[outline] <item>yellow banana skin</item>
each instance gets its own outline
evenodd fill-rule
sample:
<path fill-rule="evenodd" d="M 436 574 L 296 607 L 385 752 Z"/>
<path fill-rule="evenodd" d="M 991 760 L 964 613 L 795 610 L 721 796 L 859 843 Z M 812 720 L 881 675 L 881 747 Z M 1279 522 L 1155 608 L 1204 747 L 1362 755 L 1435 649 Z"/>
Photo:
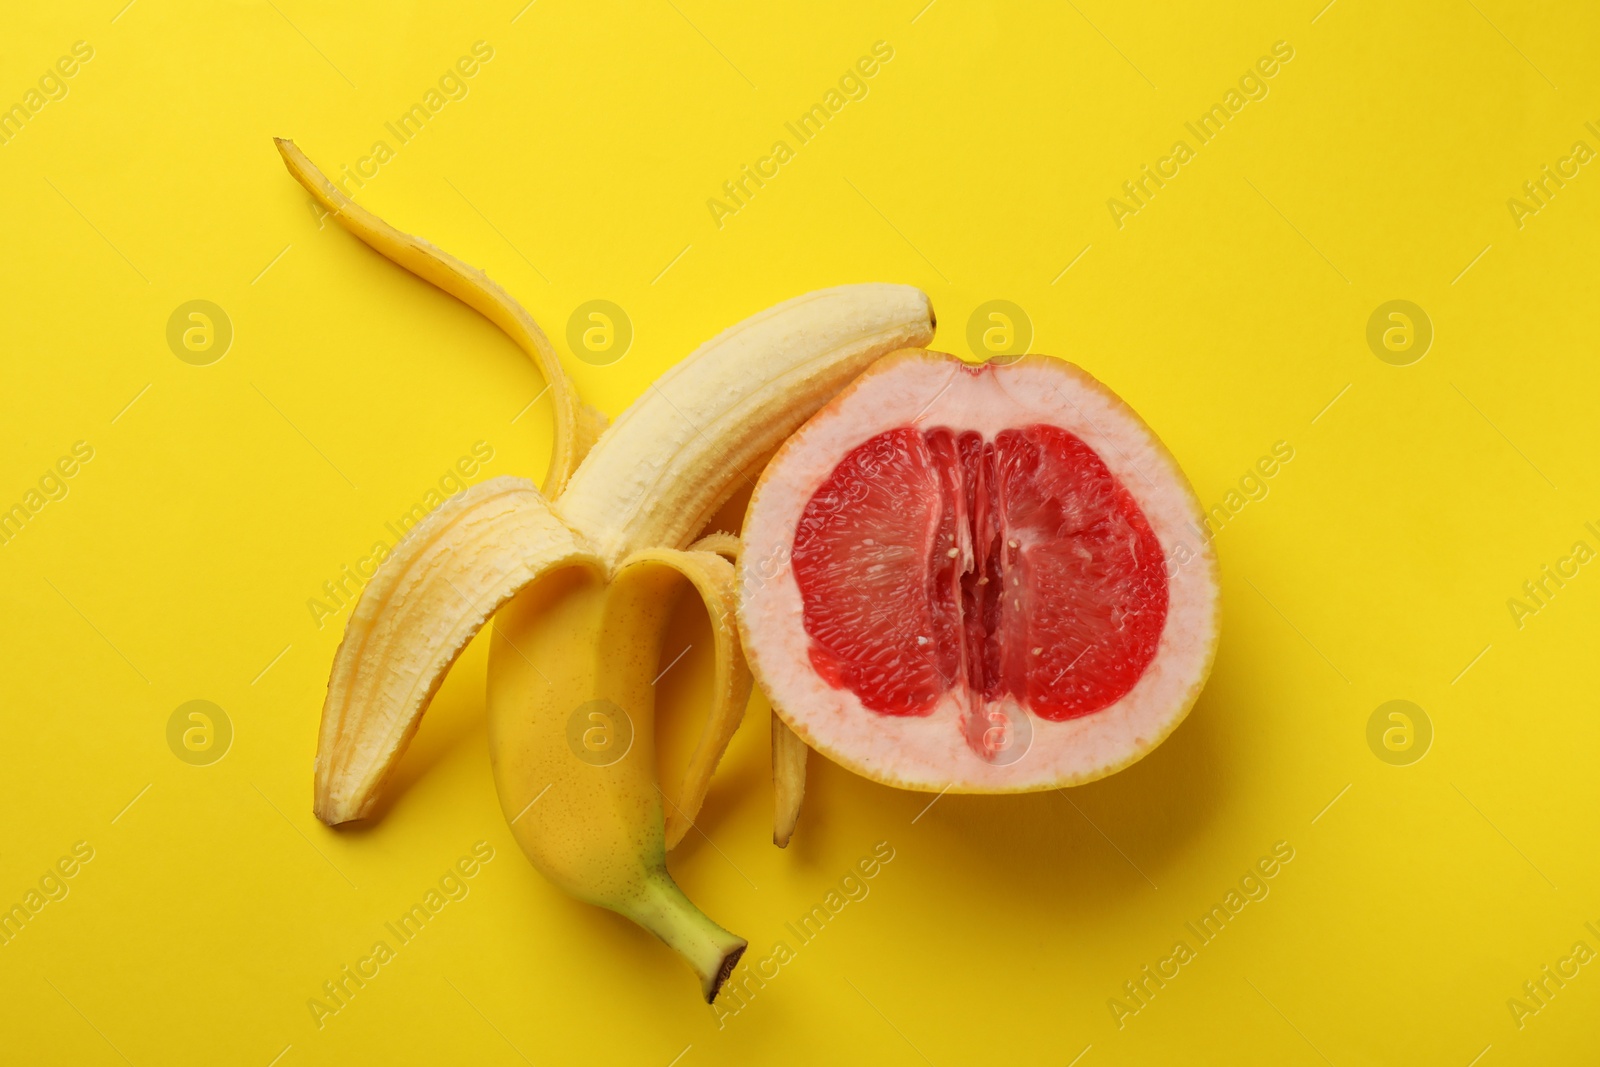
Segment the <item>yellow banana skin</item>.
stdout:
<path fill-rule="evenodd" d="M 554 498 L 606 424 L 605 417 L 580 403 L 550 342 L 528 313 L 482 270 L 475 269 L 415 236 L 401 232 L 348 197 L 321 173 L 290 139 L 273 138 L 288 170 L 312 197 L 352 233 L 398 265 L 456 297 L 488 318 L 528 354 L 551 387 L 555 422 L 552 456 L 542 491 Z"/>
<path fill-rule="evenodd" d="M 806 767 L 809 748 L 774 711 L 771 717 L 772 740 L 771 745 L 775 797 L 773 843 L 781 848 L 786 848 L 793 834 L 800 812 L 805 789 Z"/>
<path fill-rule="evenodd" d="M 776 713 L 771 713 L 771 758 L 774 787 L 774 820 L 773 843 L 780 848 L 786 848 L 796 827 L 803 800 L 809 748 Z M 701 539 L 695 546 L 717 552 L 737 565 L 742 549 L 742 542 L 738 537 L 718 532 Z M 700 798 L 694 798 L 697 807 Z"/>
<path fill-rule="evenodd" d="M 664 797 L 655 780 L 654 691 L 664 623 L 678 592 L 693 583 L 708 601 L 715 640 L 732 645 L 735 655 L 716 662 L 738 664 L 736 675 L 713 684 L 732 688 L 716 705 L 730 710 L 709 722 L 697 753 L 721 751 L 737 722 L 750 688 L 731 614 L 733 579 L 732 565 L 712 553 L 651 550 L 631 556 L 608 583 L 596 568 L 573 566 L 551 574 L 517 596 L 496 618 L 488 678 L 489 736 L 497 790 L 507 819 L 526 856 L 544 875 L 576 897 L 626 915 L 678 951 L 698 974 L 706 1000 L 711 1002 L 747 944 L 717 925 L 691 904 L 667 873 Z M 601 744 L 585 747 L 586 735 L 597 733 Z"/>

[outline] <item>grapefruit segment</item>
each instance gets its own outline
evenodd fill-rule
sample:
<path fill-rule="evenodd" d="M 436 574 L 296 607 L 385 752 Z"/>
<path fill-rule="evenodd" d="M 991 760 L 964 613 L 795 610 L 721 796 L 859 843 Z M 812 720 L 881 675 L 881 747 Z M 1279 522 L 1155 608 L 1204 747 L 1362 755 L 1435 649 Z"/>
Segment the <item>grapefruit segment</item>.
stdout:
<path fill-rule="evenodd" d="M 1197 696 L 1211 665 L 1218 625 L 1215 565 L 1191 488 L 1158 439 L 1115 395 L 1079 369 L 1061 361 L 1033 356 L 1006 366 L 970 366 L 950 356 L 909 349 L 881 360 L 790 438 L 768 466 L 751 500 L 744 531 L 740 614 L 747 656 L 775 711 L 800 737 L 843 765 L 888 783 L 929 790 L 1004 791 L 1047 788 L 1097 778 L 1138 758 L 1174 728 Z"/>

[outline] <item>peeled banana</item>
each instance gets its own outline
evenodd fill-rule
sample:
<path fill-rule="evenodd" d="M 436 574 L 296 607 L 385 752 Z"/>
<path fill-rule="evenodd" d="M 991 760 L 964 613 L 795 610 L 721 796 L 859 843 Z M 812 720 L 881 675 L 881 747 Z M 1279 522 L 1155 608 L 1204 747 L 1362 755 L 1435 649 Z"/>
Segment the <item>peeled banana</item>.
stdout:
<path fill-rule="evenodd" d="M 334 217 L 377 251 L 486 314 L 532 356 L 555 397 L 556 440 L 543 494 L 524 478 L 495 477 L 453 497 L 410 531 L 364 588 L 335 658 L 323 713 L 315 770 L 315 812 L 330 826 L 369 815 L 443 677 L 472 636 L 500 609 L 491 640 L 488 691 L 491 755 L 501 807 L 524 853 L 550 879 L 575 897 L 625 914 L 678 951 L 698 974 L 706 1000 L 712 1000 L 746 945 L 695 908 L 666 872 L 665 854 L 692 826 L 715 767 L 740 721 L 751 685 L 734 618 L 733 536 L 694 537 L 771 450 L 869 364 L 890 351 L 931 342 L 935 320 L 926 295 L 905 285 L 854 285 L 812 292 L 753 316 L 708 342 L 655 383 L 595 440 L 603 419 L 579 403 L 550 345 L 525 311 L 483 274 L 353 204 L 289 141 L 278 146 L 289 170 Z M 711 614 L 716 661 L 708 719 L 674 804 L 668 805 L 655 777 L 654 694 L 662 628 L 676 593 L 693 588 Z M 774 838 L 785 844 L 798 813 L 806 747 L 774 726 L 774 764 L 779 796 Z"/>

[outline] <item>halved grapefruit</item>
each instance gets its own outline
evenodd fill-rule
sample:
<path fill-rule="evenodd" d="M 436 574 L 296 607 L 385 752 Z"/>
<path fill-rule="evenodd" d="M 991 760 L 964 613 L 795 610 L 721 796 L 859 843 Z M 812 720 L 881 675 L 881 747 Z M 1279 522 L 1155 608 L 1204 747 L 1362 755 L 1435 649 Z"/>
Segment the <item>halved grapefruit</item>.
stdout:
<path fill-rule="evenodd" d="M 806 743 L 861 775 L 895 786 L 928 791 L 997 792 L 1038 790 L 1093 780 L 1133 763 L 1169 735 L 1193 705 L 1211 668 L 1219 626 L 1217 569 L 1197 499 L 1175 460 L 1138 416 L 1102 383 L 1065 361 L 1033 355 L 1008 364 L 971 365 L 949 355 L 910 348 L 882 358 L 789 438 L 766 468 L 751 498 L 744 526 L 739 616 L 746 655 L 775 712 Z"/>

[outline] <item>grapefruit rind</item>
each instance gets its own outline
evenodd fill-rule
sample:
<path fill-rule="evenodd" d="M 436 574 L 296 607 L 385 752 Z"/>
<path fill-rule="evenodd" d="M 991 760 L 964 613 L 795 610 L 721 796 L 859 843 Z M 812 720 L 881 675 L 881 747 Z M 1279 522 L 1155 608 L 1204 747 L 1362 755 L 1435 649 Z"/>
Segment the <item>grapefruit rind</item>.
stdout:
<path fill-rule="evenodd" d="M 910 790 L 988 793 L 1033 791 L 1089 782 L 1140 760 L 1175 729 L 1196 701 L 1213 664 L 1219 629 L 1219 593 L 1216 562 L 1196 495 L 1170 452 L 1132 409 L 1104 385 L 1071 363 L 1035 354 L 1003 366 L 974 366 L 942 353 L 908 348 L 882 358 L 789 438 L 769 462 L 752 495 L 744 523 L 739 617 L 744 647 L 755 677 L 777 715 L 806 743 L 852 771 L 885 784 Z M 959 689 L 946 694 L 927 716 L 900 717 L 873 713 L 849 689 L 832 687 L 812 666 L 799 586 L 789 556 L 802 511 L 848 450 L 895 426 L 975 430 L 992 440 L 1000 431 L 1040 423 L 1064 428 L 1092 447 L 1140 506 L 1160 542 L 1168 578 L 1169 608 L 1156 655 L 1132 689 L 1102 711 L 1054 723 L 1030 714 L 1031 742 L 1022 757 L 1005 763 L 987 762 L 967 744 L 961 723 L 968 699 Z"/>

